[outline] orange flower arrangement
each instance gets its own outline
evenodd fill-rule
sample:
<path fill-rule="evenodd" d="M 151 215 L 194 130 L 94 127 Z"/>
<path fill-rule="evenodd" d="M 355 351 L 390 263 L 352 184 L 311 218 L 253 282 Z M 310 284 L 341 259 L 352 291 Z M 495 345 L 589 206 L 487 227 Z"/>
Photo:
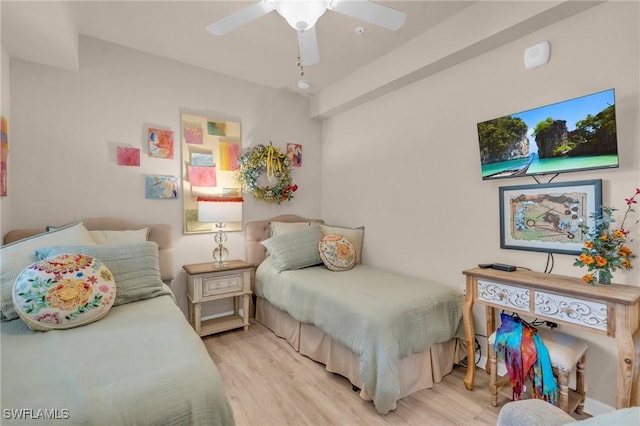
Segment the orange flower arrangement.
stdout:
<path fill-rule="evenodd" d="M 640 188 L 637 188 L 634 195 L 625 199 L 627 207 L 619 227 L 612 230 L 612 223 L 616 223 L 613 214 L 618 209 L 602 206 L 602 213 L 593 213 L 590 217 L 594 218 L 595 222 L 594 228 L 590 229 L 584 224 L 580 225 L 583 234 L 588 235 L 588 239 L 584 242 L 581 253 L 575 261 L 574 266 L 587 267 L 589 272 L 581 278 L 587 283 L 593 285 L 597 282 L 603 284 L 611 284 L 612 273 L 619 268 L 628 270 L 632 269 L 632 259 L 637 257 L 626 244 L 630 241 L 629 236 L 629 229 L 640 221 L 636 220 L 629 228 L 625 228 L 625 222 L 630 212 L 634 212 L 633 205 L 637 204 L 636 197 L 640 195 Z"/>

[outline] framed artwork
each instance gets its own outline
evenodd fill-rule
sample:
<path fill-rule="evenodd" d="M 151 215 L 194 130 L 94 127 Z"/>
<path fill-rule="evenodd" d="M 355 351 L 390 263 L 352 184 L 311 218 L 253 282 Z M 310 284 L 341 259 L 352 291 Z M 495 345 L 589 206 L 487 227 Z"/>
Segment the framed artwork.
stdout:
<path fill-rule="evenodd" d="M 148 134 L 149 156 L 159 158 L 172 159 L 174 156 L 174 136 L 173 131 L 160 129 L 148 128 Z"/>
<path fill-rule="evenodd" d="M 117 164 L 123 166 L 140 166 L 140 150 L 141 149 L 137 148 L 118 146 L 117 149 Z"/>
<path fill-rule="evenodd" d="M 602 205 L 602 180 L 586 180 L 581 181 L 499 187 L 500 221 L 500 248 L 579 255 L 585 238 L 578 225 L 585 222 L 590 228 L 594 225 L 593 213 L 600 212 Z"/>
<path fill-rule="evenodd" d="M 154 175 L 147 175 L 145 178 L 145 198 L 150 199 L 176 199 L 178 196 L 178 179 L 176 176 Z"/>
<path fill-rule="evenodd" d="M 291 161 L 291 167 L 302 167 L 302 145 L 298 144 L 291 143 L 287 143 L 287 147 L 286 152 Z"/>
<path fill-rule="evenodd" d="M 181 156 L 181 188 L 183 204 L 183 230 L 184 234 L 217 232 L 215 224 L 198 221 L 199 198 L 240 197 L 241 193 L 240 185 L 235 178 L 235 172 L 238 167 L 238 160 L 241 154 L 241 122 L 236 120 L 226 120 L 188 113 L 181 113 L 181 127 L 182 131 L 180 144 Z M 242 221 L 225 224 L 225 232 L 242 231 Z"/>

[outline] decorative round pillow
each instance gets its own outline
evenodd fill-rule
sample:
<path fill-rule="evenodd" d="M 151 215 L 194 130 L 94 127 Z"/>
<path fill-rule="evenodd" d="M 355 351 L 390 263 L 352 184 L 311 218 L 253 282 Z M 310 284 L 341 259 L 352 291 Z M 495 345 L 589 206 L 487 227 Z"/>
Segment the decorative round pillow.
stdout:
<path fill-rule="evenodd" d="M 104 317 L 114 303 L 116 292 L 116 285 L 112 274 L 101 261 L 93 257 L 81 254 L 61 254 L 32 264 L 23 270 L 18 276 L 13 288 L 13 304 L 19 316 L 31 329 L 45 331 L 57 329 L 66 329 L 88 324 Z"/>
<path fill-rule="evenodd" d="M 355 264 L 356 259 L 354 246 L 352 244 L 347 238 L 342 235 L 336 234 L 327 234 L 320 240 L 319 247 L 320 257 L 327 268 L 333 271 L 343 271 L 351 269 Z"/>

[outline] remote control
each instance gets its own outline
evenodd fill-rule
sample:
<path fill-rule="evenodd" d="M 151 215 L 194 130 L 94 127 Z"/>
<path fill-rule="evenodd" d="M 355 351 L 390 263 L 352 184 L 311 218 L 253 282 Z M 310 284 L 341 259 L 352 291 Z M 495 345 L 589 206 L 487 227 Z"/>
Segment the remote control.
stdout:
<path fill-rule="evenodd" d="M 492 264 L 478 264 L 479 267 L 483 269 L 491 268 Z"/>
<path fill-rule="evenodd" d="M 495 263 L 491 265 L 491 268 L 494 269 L 508 272 L 512 272 L 516 270 L 517 269 L 516 266 L 498 263 Z"/>

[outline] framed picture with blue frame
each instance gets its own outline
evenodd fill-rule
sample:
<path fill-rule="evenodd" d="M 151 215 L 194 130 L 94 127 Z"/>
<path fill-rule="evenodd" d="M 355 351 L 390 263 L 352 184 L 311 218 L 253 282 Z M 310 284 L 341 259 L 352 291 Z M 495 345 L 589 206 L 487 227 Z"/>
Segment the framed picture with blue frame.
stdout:
<path fill-rule="evenodd" d="M 590 228 L 594 225 L 593 215 L 601 213 L 602 201 L 602 180 L 582 180 L 582 181 L 547 183 L 499 187 L 500 229 L 500 248 L 576 255 L 579 254 L 586 238 L 583 234 L 580 225 L 585 224 Z"/>

